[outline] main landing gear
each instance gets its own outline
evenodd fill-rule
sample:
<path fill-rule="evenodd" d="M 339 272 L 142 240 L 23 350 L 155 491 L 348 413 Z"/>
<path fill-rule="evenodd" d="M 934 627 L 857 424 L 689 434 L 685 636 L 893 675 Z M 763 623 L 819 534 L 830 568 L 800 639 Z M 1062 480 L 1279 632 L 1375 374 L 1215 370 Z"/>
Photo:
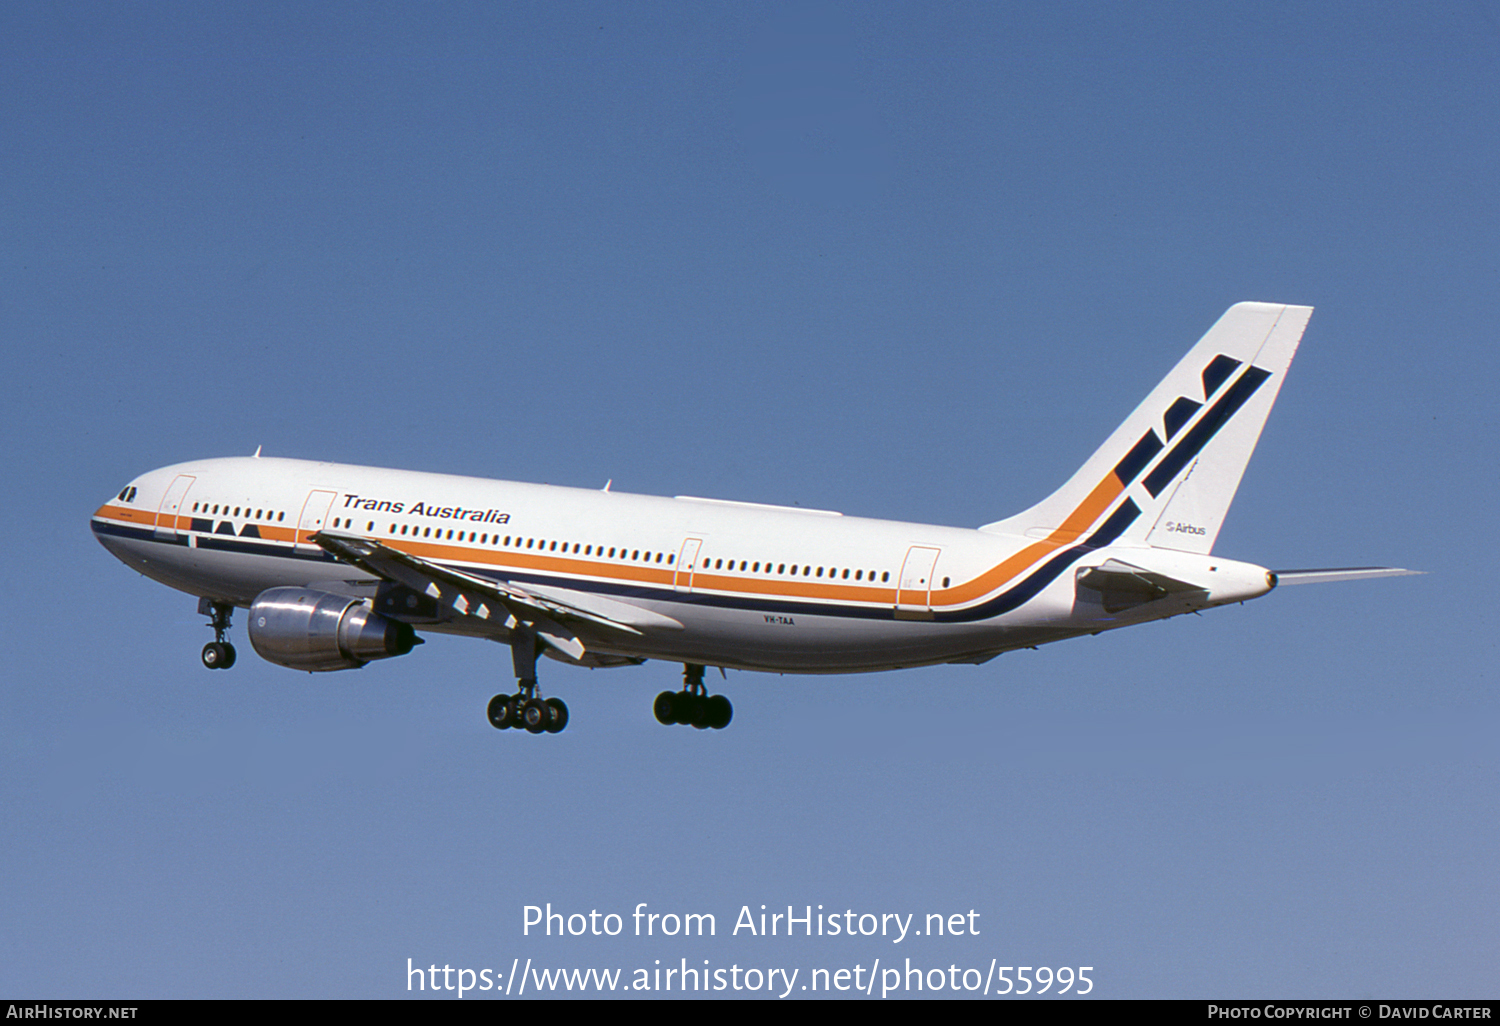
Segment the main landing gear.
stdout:
<path fill-rule="evenodd" d="M 515 672 L 518 679 L 518 693 L 514 695 L 495 695 L 488 704 L 487 713 L 490 724 L 498 729 L 523 729 L 532 734 L 561 732 L 566 726 L 569 718 L 567 706 L 558 698 L 540 699 L 537 693 L 536 664 L 538 644 L 534 631 L 522 624 L 512 631 L 511 645 Z"/>
<path fill-rule="evenodd" d="M 198 610 L 201 615 L 211 616 L 210 626 L 215 630 L 215 641 L 204 646 L 201 657 L 204 666 L 209 669 L 227 669 L 234 665 L 236 657 L 235 647 L 225 639 L 230 626 L 233 606 L 228 603 L 220 602 L 204 597 L 200 599 Z"/>
<path fill-rule="evenodd" d="M 731 702 L 723 695 L 708 695 L 704 680 L 704 666 L 697 664 L 684 664 L 684 690 L 677 692 L 664 691 L 657 696 L 653 708 L 657 720 L 664 725 L 680 724 L 702 729 L 708 728 L 721 729 L 730 724 L 733 714 Z"/>

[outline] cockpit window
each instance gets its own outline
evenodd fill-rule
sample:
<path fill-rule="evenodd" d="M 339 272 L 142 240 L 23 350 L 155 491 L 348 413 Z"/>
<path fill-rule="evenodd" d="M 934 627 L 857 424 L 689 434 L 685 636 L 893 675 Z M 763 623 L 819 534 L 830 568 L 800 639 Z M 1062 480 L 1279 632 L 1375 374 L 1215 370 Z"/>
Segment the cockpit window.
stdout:
<path fill-rule="evenodd" d="M 124 502 L 133 502 L 138 489 L 134 486 L 127 486 L 118 495 L 117 500 Z"/>

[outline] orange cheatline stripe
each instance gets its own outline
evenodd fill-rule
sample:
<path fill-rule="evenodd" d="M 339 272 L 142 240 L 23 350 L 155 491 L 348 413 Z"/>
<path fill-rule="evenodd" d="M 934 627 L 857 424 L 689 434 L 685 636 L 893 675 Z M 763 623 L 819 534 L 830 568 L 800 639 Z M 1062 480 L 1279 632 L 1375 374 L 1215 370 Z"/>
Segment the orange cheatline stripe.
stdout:
<path fill-rule="evenodd" d="M 1048 537 L 1022 549 L 990 570 L 968 581 L 947 589 L 933 588 L 931 605 L 953 605 L 977 599 L 1004 585 L 1034 563 L 1078 539 L 1110 506 L 1126 487 L 1112 471 L 1100 482 L 1074 511 Z"/>
<path fill-rule="evenodd" d="M 137 524 L 155 525 L 156 511 L 129 507 L 117 506 L 108 502 L 97 510 L 94 516 L 109 519 L 118 519 Z"/>
<path fill-rule="evenodd" d="M 568 557 L 385 537 L 368 535 L 381 543 L 429 559 L 486 564 L 501 568 L 541 571 L 669 586 L 677 584 L 677 567 L 596 562 L 591 558 Z M 947 589 L 931 588 L 931 604 L 949 606 L 976 600 L 1006 584 L 1030 566 L 1082 536 L 1124 491 L 1125 486 L 1111 471 L 1048 537 L 1028 545 L 981 575 Z M 897 589 L 839 581 L 742 578 L 699 570 L 691 571 L 693 590 L 889 605 L 896 603 Z M 94 515 L 154 526 L 156 512 L 106 504 Z M 258 525 L 263 540 L 309 543 L 312 531 Z M 177 516 L 178 530 L 190 529 L 191 516 Z"/>

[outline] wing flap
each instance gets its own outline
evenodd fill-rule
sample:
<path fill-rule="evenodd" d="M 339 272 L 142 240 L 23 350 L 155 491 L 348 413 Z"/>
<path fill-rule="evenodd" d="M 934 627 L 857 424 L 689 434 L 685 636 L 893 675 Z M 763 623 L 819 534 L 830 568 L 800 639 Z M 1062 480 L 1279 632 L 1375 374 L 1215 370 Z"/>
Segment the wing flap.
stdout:
<path fill-rule="evenodd" d="M 541 594 L 509 582 L 499 582 L 431 561 L 366 538 L 323 531 L 314 534 L 311 540 L 343 562 L 433 598 L 457 617 L 473 617 L 509 628 L 517 621 L 531 625 L 541 639 L 575 660 L 581 659 L 587 650 L 570 624 L 586 624 L 594 628 L 640 636 L 641 630 L 619 618 L 584 608 L 581 604 Z M 608 600 L 599 600 L 637 613 L 636 619 L 647 621 L 662 620 L 681 628 L 677 621 Z"/>

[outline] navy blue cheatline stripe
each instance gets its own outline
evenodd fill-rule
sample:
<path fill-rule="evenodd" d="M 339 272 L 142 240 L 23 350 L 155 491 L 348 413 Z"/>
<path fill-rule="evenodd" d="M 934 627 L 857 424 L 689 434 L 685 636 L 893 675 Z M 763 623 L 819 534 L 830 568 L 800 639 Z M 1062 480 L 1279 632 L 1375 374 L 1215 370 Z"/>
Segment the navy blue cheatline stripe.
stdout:
<path fill-rule="evenodd" d="M 91 523 L 92 530 L 97 534 L 113 535 L 169 545 L 188 546 L 187 535 L 156 537 L 154 527 L 136 527 L 112 524 L 94 519 Z"/>
<path fill-rule="evenodd" d="M 1271 375 L 1272 373 L 1251 365 L 1225 394 L 1169 452 L 1165 458 L 1146 476 L 1144 483 L 1153 498 L 1159 495 L 1181 470 L 1197 456 L 1207 444 Z"/>
<path fill-rule="evenodd" d="M 1071 564 L 1086 553 L 1113 543 L 1141 514 L 1133 500 L 1127 498 L 1099 529 L 1082 542 L 1053 557 L 1013 588 L 978 606 L 967 609 L 935 613 L 935 619 L 941 622 L 971 622 L 997 616 L 1015 609 L 1031 599 L 1054 580 Z"/>
<path fill-rule="evenodd" d="M 1150 429 L 1123 458 L 1113 472 L 1123 487 L 1130 485 L 1136 477 L 1165 446 L 1158 437 L 1154 429 Z"/>
<path fill-rule="evenodd" d="M 1204 388 L 1205 399 L 1211 398 L 1214 393 L 1235 370 L 1241 366 L 1241 362 L 1221 353 L 1204 369 L 1201 376 Z"/>
<path fill-rule="evenodd" d="M 339 562 L 336 558 L 320 549 L 313 551 L 293 551 L 292 543 L 253 539 L 248 537 L 199 534 L 196 549 L 225 551 L 315 562 Z M 93 533 L 179 546 L 189 546 L 188 533 L 178 533 L 169 537 L 157 537 L 154 528 L 141 528 L 95 520 L 91 522 Z"/>
<path fill-rule="evenodd" d="M 1184 397 L 1179 397 L 1168 409 L 1164 416 L 1164 424 L 1168 440 L 1175 436 L 1178 430 L 1191 420 L 1203 404 Z"/>
<path fill-rule="evenodd" d="M 523 572 L 457 563 L 459 569 L 501 582 L 541 584 L 621 598 L 638 598 L 660 602 L 757 611 L 789 612 L 795 615 L 817 615 L 861 619 L 891 620 L 895 608 L 888 604 L 861 606 L 695 592 L 679 593 L 666 586 L 644 586 Z M 1100 528 L 1078 544 L 1053 557 L 1012 588 L 977 606 L 934 614 L 937 621 L 952 623 L 976 622 L 1014 610 L 1039 593 L 1082 555 L 1112 543 L 1140 516 L 1140 509 L 1128 497 Z M 287 543 L 237 541 L 201 535 L 197 547 L 273 556 L 291 561 L 342 562 L 320 548 L 317 553 L 293 551 Z M 153 530 L 93 521 L 93 531 L 164 544 L 186 545 L 186 539 L 155 538 Z"/>

